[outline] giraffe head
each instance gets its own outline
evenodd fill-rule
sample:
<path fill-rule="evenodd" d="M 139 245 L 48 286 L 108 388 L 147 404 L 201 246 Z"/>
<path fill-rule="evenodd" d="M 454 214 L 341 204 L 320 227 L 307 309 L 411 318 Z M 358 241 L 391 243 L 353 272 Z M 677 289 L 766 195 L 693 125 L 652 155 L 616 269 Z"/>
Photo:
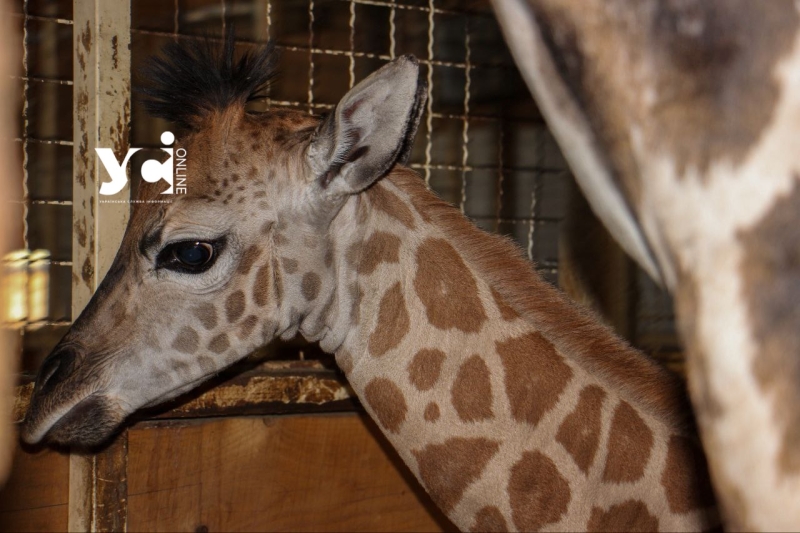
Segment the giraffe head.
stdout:
<path fill-rule="evenodd" d="M 221 50 L 203 44 L 171 45 L 146 69 L 148 110 L 183 127 L 178 146 L 186 150 L 187 193 L 166 204 L 152 202 L 161 198 L 158 184 L 143 184 L 115 261 L 86 308 L 41 366 L 22 434 L 27 442 L 46 439 L 60 444 L 90 446 L 102 443 L 127 416 L 140 407 L 156 404 L 185 392 L 276 337 L 293 337 L 298 331 L 313 340 L 326 339 L 336 314 L 335 296 L 341 269 L 334 261 L 335 234 L 357 231 L 356 211 L 360 193 L 408 155 L 423 105 L 425 90 L 418 80 L 418 64 L 413 57 L 399 57 L 355 86 L 324 120 L 293 110 L 275 110 L 261 114 L 248 114 L 244 105 L 262 89 L 273 73 L 273 53 L 270 47 L 233 61 L 233 40 L 230 34 Z"/>

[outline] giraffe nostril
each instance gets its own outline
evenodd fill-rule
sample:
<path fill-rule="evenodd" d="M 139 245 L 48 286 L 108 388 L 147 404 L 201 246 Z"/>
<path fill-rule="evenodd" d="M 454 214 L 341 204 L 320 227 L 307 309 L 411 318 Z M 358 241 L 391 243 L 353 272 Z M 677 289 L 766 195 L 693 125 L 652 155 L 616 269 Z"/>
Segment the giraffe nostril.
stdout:
<path fill-rule="evenodd" d="M 70 349 L 60 349 L 50 354 L 43 363 L 38 375 L 36 382 L 36 387 L 41 390 L 46 386 L 60 382 L 71 372 L 75 358 L 75 352 Z"/>

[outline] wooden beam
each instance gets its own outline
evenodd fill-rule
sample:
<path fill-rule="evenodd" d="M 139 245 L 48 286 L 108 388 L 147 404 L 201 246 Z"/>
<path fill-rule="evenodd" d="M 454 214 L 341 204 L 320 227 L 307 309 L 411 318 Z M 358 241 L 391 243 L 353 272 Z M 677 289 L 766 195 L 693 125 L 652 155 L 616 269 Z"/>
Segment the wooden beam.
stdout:
<path fill-rule="evenodd" d="M 197 418 L 224 416 L 272 415 L 288 413 L 313 413 L 339 411 L 352 411 L 359 408 L 359 402 L 340 372 L 324 368 L 318 361 L 283 361 L 263 363 L 249 370 L 231 369 L 196 389 L 167 404 L 135 414 L 134 420 Z M 14 421 L 18 423 L 23 420 L 33 389 L 33 382 L 17 386 L 13 415 Z"/>
<path fill-rule="evenodd" d="M 128 221 L 130 190 L 128 186 L 112 198 L 120 203 L 101 203 L 99 195 L 100 183 L 111 180 L 98 162 L 95 147 L 113 148 L 119 159 L 127 153 L 130 115 L 130 0 L 74 0 L 74 108 L 73 246 L 72 319 L 78 316 L 90 299 L 112 262 Z M 68 527 L 70 531 L 124 531 L 126 527 L 126 492 L 127 435 L 123 433 L 112 446 L 99 454 L 85 456 L 73 454 L 70 458 L 70 491 Z"/>
<path fill-rule="evenodd" d="M 212 381 L 172 403 L 137 415 L 137 419 L 174 418 L 195 418 L 225 416 L 270 415 L 290 413 L 313 413 L 337 411 L 352 411 L 358 408 L 358 400 L 345 379 L 340 373 L 330 370 L 313 370 L 305 371 L 296 369 L 285 372 L 278 372 L 257 368 L 252 370 L 221 377 Z"/>

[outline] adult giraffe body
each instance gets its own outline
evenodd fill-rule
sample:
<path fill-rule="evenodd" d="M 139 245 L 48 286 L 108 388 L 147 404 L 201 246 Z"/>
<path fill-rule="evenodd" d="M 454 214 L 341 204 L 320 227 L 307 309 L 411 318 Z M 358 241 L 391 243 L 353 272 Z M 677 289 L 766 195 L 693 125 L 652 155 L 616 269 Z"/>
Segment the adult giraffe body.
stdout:
<path fill-rule="evenodd" d="M 702 456 L 687 419 L 682 386 L 668 373 L 623 343 L 536 276 L 530 264 L 504 239 L 483 233 L 426 189 L 417 175 L 401 166 L 413 139 L 425 97 L 414 58 L 399 58 L 354 87 L 325 121 L 297 111 L 246 114 L 244 104 L 270 76 L 269 50 L 233 64 L 231 40 L 221 57 L 199 45 L 172 45 L 153 69 L 150 109 L 188 129 L 180 144 L 187 152 L 189 192 L 170 203 L 137 203 L 114 265 L 94 297 L 40 371 L 24 430 L 24 438 L 82 445 L 100 443 L 134 410 L 178 395 L 274 338 L 301 334 L 334 354 L 360 398 L 406 463 L 450 518 L 463 529 L 701 530 L 719 524 Z M 156 187 L 144 185 L 141 201 L 157 198 Z"/>
<path fill-rule="evenodd" d="M 734 529 L 793 530 L 800 528 L 800 149 L 800 6 L 795 2 L 609 0 L 562 2 L 555 0 L 494 0 L 495 9 L 518 65 L 591 204 L 624 248 L 675 294 L 678 319 L 688 350 L 689 384 L 714 483 L 728 525 Z"/>

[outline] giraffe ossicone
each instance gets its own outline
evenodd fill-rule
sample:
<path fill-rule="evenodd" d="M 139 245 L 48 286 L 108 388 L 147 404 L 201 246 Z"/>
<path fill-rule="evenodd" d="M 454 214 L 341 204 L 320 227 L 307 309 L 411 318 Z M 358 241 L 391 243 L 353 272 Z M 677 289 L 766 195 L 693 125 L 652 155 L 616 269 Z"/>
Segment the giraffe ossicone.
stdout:
<path fill-rule="evenodd" d="M 683 388 L 674 377 L 632 349 L 537 276 L 529 262 L 505 239 L 484 233 L 427 189 L 417 175 L 402 165 L 409 152 L 426 96 L 415 59 L 401 56 L 356 85 L 325 120 L 289 109 L 249 115 L 244 105 L 270 77 L 272 61 L 269 48 L 233 62 L 232 55 L 198 44 L 170 45 L 150 69 L 149 109 L 184 127 L 177 144 L 187 149 L 193 188 L 170 204 L 136 203 L 116 259 L 95 296 L 42 366 L 23 429 L 24 439 L 85 446 L 103 442 L 134 410 L 182 394 L 273 338 L 301 334 L 333 354 L 372 417 L 437 504 L 462 530 L 627 529 L 703 530 L 719 524 L 703 457 L 690 423 Z M 158 186 L 142 184 L 141 199 L 157 196 Z"/>

